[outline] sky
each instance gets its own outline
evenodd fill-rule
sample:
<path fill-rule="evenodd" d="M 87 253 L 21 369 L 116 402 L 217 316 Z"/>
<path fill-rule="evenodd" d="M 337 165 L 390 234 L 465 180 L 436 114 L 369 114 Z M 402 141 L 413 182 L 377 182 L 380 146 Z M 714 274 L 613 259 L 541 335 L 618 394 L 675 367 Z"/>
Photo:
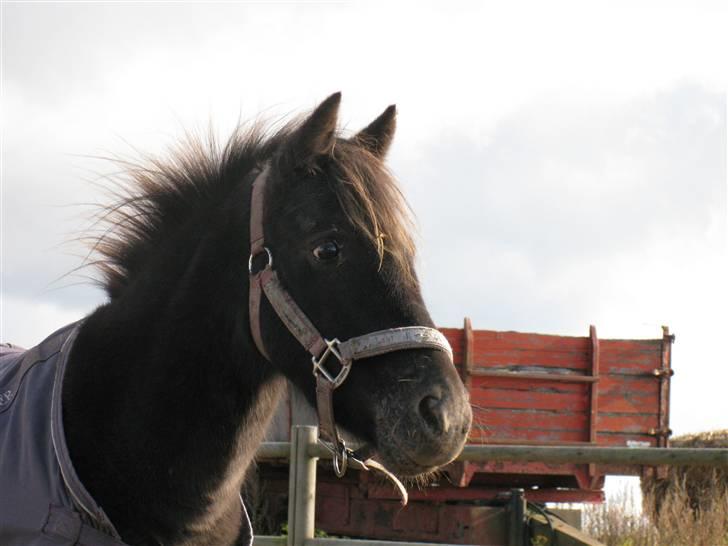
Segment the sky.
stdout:
<path fill-rule="evenodd" d="M 87 314 L 105 298 L 85 277 L 92 271 L 69 274 L 82 263 L 86 250 L 75 240 L 89 225 L 90 204 L 105 201 L 104 178 L 115 170 L 98 156 L 162 154 L 186 131 L 205 131 L 211 122 L 221 136 L 242 120 L 260 118 L 276 122 L 309 109 L 334 91 L 343 91 L 341 120 L 344 131 L 356 132 L 392 103 L 398 104 L 398 130 L 389 161 L 418 219 L 419 274 L 426 300 L 437 325 L 459 327 L 468 315 L 476 328 L 584 336 L 594 323 L 601 338 L 657 338 L 666 324 L 674 333 L 671 425 L 676 434 L 728 427 L 726 328 L 728 252 L 726 177 L 726 91 L 728 84 L 728 9 L 724 2 L 553 2 L 490 3 L 262 2 L 240 3 L 2 3 L 2 135 L 0 339 L 31 347 L 54 329 Z"/>

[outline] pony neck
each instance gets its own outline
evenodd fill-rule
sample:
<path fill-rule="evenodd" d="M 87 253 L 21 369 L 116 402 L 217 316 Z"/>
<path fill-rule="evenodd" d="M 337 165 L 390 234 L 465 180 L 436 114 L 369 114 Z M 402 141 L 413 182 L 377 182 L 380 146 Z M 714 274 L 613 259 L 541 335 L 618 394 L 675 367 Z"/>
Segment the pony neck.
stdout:
<path fill-rule="evenodd" d="M 247 468 L 282 392 L 283 382 L 251 344 L 247 311 L 247 254 L 249 186 L 241 185 L 239 194 L 214 214 L 191 217 L 182 230 L 177 231 L 119 296 L 90 315 L 84 323 L 71 354 L 63 389 L 64 423 L 71 457 L 82 482 L 108 515 L 126 541 L 145 543 L 151 539 L 171 544 L 183 536 L 218 528 L 222 545 L 240 525 L 239 491 Z"/>

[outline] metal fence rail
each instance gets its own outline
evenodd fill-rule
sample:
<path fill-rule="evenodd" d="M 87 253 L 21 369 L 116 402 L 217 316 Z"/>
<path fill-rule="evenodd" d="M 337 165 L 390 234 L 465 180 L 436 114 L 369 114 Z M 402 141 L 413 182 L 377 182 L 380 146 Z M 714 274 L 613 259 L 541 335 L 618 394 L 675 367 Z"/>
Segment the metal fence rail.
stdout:
<path fill-rule="evenodd" d="M 319 538 L 314 538 L 314 517 L 316 478 L 316 459 L 321 458 L 331 458 L 331 453 L 317 442 L 317 428 L 309 426 L 293 426 L 291 434 L 292 442 L 275 442 L 263 443 L 257 453 L 257 459 L 290 459 L 289 482 L 288 537 L 255 536 L 254 546 L 350 546 L 435 546 L 429 543 Z M 458 457 L 457 461 L 486 462 L 498 461 L 560 463 L 632 464 L 650 466 L 666 465 L 683 466 L 706 466 L 718 468 L 728 468 L 728 449 L 708 448 L 632 448 L 585 446 L 514 446 L 468 445 Z"/>
<path fill-rule="evenodd" d="M 728 448 L 636 448 L 585 446 L 521 446 L 499 445 L 467 445 L 455 461 L 486 462 L 532 462 L 585 464 L 589 463 L 604 464 L 631 464 L 647 466 L 669 465 L 674 466 L 703 466 L 719 468 L 728 468 Z M 255 456 L 260 459 L 288 459 L 292 444 L 288 442 L 267 442 L 262 444 Z M 311 457 L 331 459 L 331 453 L 318 443 L 309 446 L 307 453 Z"/>

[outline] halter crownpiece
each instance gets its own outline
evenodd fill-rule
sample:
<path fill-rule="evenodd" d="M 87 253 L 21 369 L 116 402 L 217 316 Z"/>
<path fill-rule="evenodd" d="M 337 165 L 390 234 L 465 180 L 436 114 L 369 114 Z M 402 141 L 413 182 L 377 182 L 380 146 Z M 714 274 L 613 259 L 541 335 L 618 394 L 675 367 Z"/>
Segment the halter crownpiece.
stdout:
<path fill-rule="evenodd" d="M 452 358 L 452 350 L 446 338 L 436 329 L 423 326 L 413 326 L 394 328 L 372 332 L 343 341 L 324 338 L 282 285 L 273 267 L 273 252 L 265 246 L 263 220 L 265 186 L 270 172 L 270 165 L 266 164 L 257 175 L 252 185 L 250 224 L 250 245 L 249 270 L 250 278 L 249 301 L 249 314 L 251 333 L 256 346 L 265 359 L 271 360 L 262 341 L 260 322 L 260 305 L 263 293 L 280 319 L 295 338 L 312 355 L 313 373 L 316 379 L 316 394 L 319 425 L 319 440 L 332 451 L 334 470 L 338 477 L 343 477 L 350 459 L 365 469 L 374 468 L 382 472 L 392 481 L 402 496 L 403 504 L 407 504 L 407 492 L 399 480 L 379 463 L 372 459 L 373 450 L 367 446 L 354 452 L 348 448 L 340 436 L 334 419 L 333 400 L 333 391 L 345 382 L 354 361 L 369 358 L 396 351 L 414 349 L 433 349 L 445 352 Z M 333 357 L 338 361 L 340 367 L 335 374 L 325 364 Z"/>

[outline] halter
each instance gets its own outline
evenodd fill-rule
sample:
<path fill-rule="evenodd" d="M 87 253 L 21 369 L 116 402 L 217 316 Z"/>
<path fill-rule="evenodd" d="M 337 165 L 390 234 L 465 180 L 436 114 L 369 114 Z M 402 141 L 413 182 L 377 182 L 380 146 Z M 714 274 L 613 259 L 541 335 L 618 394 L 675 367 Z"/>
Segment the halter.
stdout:
<path fill-rule="evenodd" d="M 365 446 L 355 452 L 349 449 L 339 434 L 334 417 L 333 400 L 333 391 L 345 382 L 354 361 L 402 350 L 427 348 L 443 351 L 452 357 L 452 350 L 446 338 L 437 330 L 429 327 L 417 326 L 394 328 L 372 332 L 343 341 L 324 338 L 282 285 L 273 267 L 273 253 L 265 246 L 263 220 L 265 186 L 270 172 L 270 165 L 266 164 L 253 181 L 251 198 L 249 271 L 250 277 L 249 310 L 251 333 L 257 348 L 266 359 L 270 359 L 262 341 L 260 322 L 260 304 L 263 293 L 280 319 L 295 338 L 312 356 L 313 374 L 316 379 L 316 395 L 319 424 L 319 440 L 332 452 L 334 471 L 338 477 L 344 477 L 350 458 L 365 469 L 375 468 L 386 474 L 396 485 L 403 497 L 403 504 L 407 503 L 407 493 L 400 481 L 380 464 L 371 458 L 375 451 L 371 447 Z M 333 372 L 325 365 L 333 356 L 341 366 L 338 372 Z M 265 263 L 260 267 L 255 267 L 264 257 Z"/>

